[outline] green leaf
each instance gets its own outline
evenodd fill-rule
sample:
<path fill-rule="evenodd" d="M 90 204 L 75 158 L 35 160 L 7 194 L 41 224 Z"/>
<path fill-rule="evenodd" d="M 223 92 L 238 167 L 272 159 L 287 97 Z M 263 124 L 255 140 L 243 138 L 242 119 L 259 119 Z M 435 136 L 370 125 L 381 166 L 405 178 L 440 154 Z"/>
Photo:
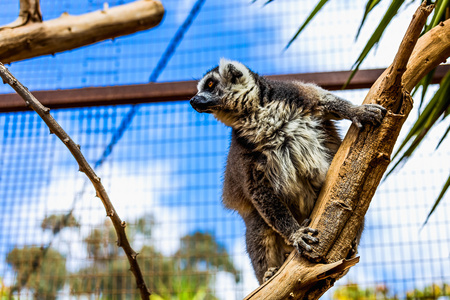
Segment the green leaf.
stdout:
<path fill-rule="evenodd" d="M 357 32 L 355 39 L 356 40 L 358 39 L 360 32 L 366 19 L 368 15 L 375 6 L 379 4 L 381 0 L 368 0 L 366 5 L 364 14 L 360 25 Z"/>
<path fill-rule="evenodd" d="M 435 3 L 435 7 L 433 16 L 431 21 L 430 24 L 425 27 L 424 33 L 428 31 L 432 28 L 436 26 L 439 22 L 443 20 L 443 17 L 445 13 L 446 8 L 450 6 L 450 0 L 444 0 L 442 1 L 436 1 Z"/>
<path fill-rule="evenodd" d="M 392 19 L 397 13 L 400 8 L 404 2 L 404 0 L 393 0 L 391 4 L 380 22 L 378 26 L 372 35 L 364 48 L 356 61 L 352 67 L 353 70 L 349 78 L 345 84 L 344 88 L 349 84 L 351 80 L 354 76 L 362 63 L 367 56 L 370 51 L 379 41 L 382 35 Z"/>
<path fill-rule="evenodd" d="M 450 72 L 448 72 L 442 80 L 440 87 L 418 118 L 410 131 L 404 139 L 398 150 L 395 152 L 394 158 L 397 156 L 413 136 L 420 136 L 423 131 L 428 129 L 438 120 L 440 116 L 444 114 L 450 105 Z"/>
<path fill-rule="evenodd" d="M 438 149 L 442 142 L 447 136 L 450 131 L 450 126 L 449 126 L 444 134 L 440 140 L 436 147 L 436 149 Z"/>
<path fill-rule="evenodd" d="M 433 213 L 437 207 L 440 202 L 443 198 L 450 185 L 450 174 L 446 182 L 443 187 L 438 197 L 428 215 L 422 227 L 427 223 L 430 217 Z"/>
<path fill-rule="evenodd" d="M 303 24 L 298 30 L 291 40 L 290 40 L 285 48 L 285 49 L 289 48 L 292 43 L 298 36 L 309 23 L 314 17 L 322 8 L 328 1 L 329 0 L 320 0 L 316 7 L 314 9 L 307 18 Z"/>
<path fill-rule="evenodd" d="M 423 111 L 419 116 L 417 120 L 407 135 L 403 140 L 393 157 L 393 162 L 413 137 L 415 137 L 409 147 L 395 163 L 393 167 L 387 172 L 386 178 L 401 164 L 405 162 L 410 157 L 429 131 L 441 116 L 445 117 L 447 112 L 450 108 L 450 72 L 448 72 L 442 80 L 440 86 L 440 87 Z M 446 133 L 443 138 L 445 139 Z"/>
<path fill-rule="evenodd" d="M 425 77 L 421 79 L 414 89 L 414 90 L 411 95 L 414 96 L 420 86 L 422 86 L 422 90 L 420 102 L 418 110 L 418 111 L 420 115 L 420 111 L 424 102 L 425 96 L 429 86 L 430 85 L 436 69 L 434 69 L 428 73 Z"/>

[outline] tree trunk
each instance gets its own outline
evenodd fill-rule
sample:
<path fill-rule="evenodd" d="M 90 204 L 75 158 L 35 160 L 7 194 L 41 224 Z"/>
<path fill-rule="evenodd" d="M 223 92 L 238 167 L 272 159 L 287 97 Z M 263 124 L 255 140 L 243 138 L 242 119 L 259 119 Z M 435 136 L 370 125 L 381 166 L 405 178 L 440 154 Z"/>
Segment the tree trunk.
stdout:
<path fill-rule="evenodd" d="M 21 1 L 21 15 L 15 22 L 0 29 L 0 62 L 9 63 L 43 55 L 53 54 L 91 44 L 104 40 L 118 37 L 154 27 L 160 23 L 164 14 L 164 8 L 159 1 L 149 0 L 139 0 L 126 4 L 77 16 L 72 16 L 66 13 L 55 19 L 43 22 L 27 22 L 36 19 L 41 20 L 38 0 Z M 25 1 L 27 5 L 22 6 Z"/>
<path fill-rule="evenodd" d="M 382 177 L 390 161 L 390 156 L 402 126 L 412 108 L 412 99 L 409 92 L 427 73 L 450 56 L 450 20 L 445 21 L 417 40 L 428 16 L 433 8 L 424 2 L 415 13 L 392 65 L 383 73 L 369 91 L 363 103 L 378 103 L 389 110 L 378 128 L 367 124 L 361 132 L 352 124 L 328 171 L 327 178 L 313 212 L 310 226 L 319 230 L 319 243 L 314 245 L 312 253 L 305 253 L 308 259 L 299 255 L 297 251 L 293 251 L 278 273 L 267 282 L 251 293 L 246 299 L 317 299 L 331 287 L 337 279 L 344 275 L 344 271 L 356 263 L 355 259 L 345 260 L 353 251 L 352 247 L 371 200 Z"/>

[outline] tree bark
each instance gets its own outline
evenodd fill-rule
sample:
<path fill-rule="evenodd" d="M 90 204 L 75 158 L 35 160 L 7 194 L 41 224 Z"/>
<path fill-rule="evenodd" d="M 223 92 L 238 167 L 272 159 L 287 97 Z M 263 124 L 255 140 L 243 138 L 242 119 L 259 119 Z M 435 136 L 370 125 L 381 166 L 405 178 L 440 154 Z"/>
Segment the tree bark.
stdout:
<path fill-rule="evenodd" d="M 66 13 L 55 19 L 43 22 L 21 22 L 31 16 L 35 16 L 38 8 L 40 16 L 39 2 L 35 0 L 28 0 L 26 6 L 29 7 L 30 3 L 38 3 L 34 7 L 34 14 L 26 13 L 21 0 L 21 17 L 10 25 L 0 28 L 0 62 L 9 63 L 43 55 L 53 54 L 95 43 L 103 40 L 110 39 L 148 29 L 158 25 L 164 16 L 164 8 L 159 1 L 151 0 L 139 0 L 126 4 L 77 16 L 72 16 Z"/>
<path fill-rule="evenodd" d="M 381 125 L 376 127 L 367 124 L 361 132 L 352 124 L 328 171 L 327 178 L 313 212 L 310 226 L 319 230 L 319 243 L 315 244 L 311 253 L 305 253 L 308 258 L 299 255 L 297 251 L 293 251 L 277 274 L 244 299 L 317 299 L 331 287 L 337 279 L 344 275 L 342 271 L 355 264 L 344 259 L 352 253 L 352 246 L 375 191 L 390 161 L 390 156 L 401 128 L 411 109 L 413 103 L 409 92 L 427 73 L 450 56 L 450 20 L 445 21 L 417 40 L 428 16 L 433 7 L 427 6 L 425 0 L 414 15 L 393 63 L 379 78 L 369 91 L 363 103 L 377 103 L 388 109 Z M 330 268 L 317 277 L 318 271 L 334 263 L 342 263 L 342 268 Z"/>

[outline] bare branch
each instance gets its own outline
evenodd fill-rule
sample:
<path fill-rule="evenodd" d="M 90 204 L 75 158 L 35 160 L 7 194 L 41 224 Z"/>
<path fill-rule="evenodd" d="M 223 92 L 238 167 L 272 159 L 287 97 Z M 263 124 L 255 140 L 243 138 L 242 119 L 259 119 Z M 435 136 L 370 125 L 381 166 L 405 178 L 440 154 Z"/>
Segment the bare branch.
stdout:
<path fill-rule="evenodd" d="M 23 26 L 29 23 L 42 22 L 42 16 L 40 8 L 40 4 L 39 0 L 20 0 L 20 6 L 19 15 L 17 19 L 13 22 L 4 26 L 0 26 L 0 30 L 6 28 L 14 28 L 18 27 Z"/>
<path fill-rule="evenodd" d="M 86 160 L 80 150 L 80 146 L 76 144 L 50 114 L 50 109 L 42 105 L 9 71 L 1 62 L 0 65 L 0 75 L 4 83 L 8 83 L 23 99 L 27 105 L 33 109 L 40 116 L 50 129 L 50 132 L 55 134 L 66 146 L 72 154 L 79 166 L 79 171 L 85 173 L 93 185 L 96 191 L 96 196 L 100 198 L 105 208 L 107 215 L 111 219 L 118 237 L 117 245 L 123 248 L 131 267 L 131 270 L 135 277 L 137 286 L 140 289 L 141 299 L 149 299 L 151 293 L 146 285 L 140 268 L 136 259 L 137 253 L 131 248 L 125 232 L 126 223 L 120 219 L 112 204 L 106 191 L 99 178 Z"/>
<path fill-rule="evenodd" d="M 43 22 L 35 23 L 30 22 L 26 25 L 14 28 L 0 28 L 0 61 L 7 63 L 26 59 L 38 56 L 52 54 L 80 47 L 98 42 L 103 40 L 110 39 L 148 29 L 158 25 L 162 20 L 164 13 L 164 8 L 159 1 L 151 0 L 139 0 L 126 4 L 77 16 L 72 16 L 64 12 L 59 18 Z"/>
<path fill-rule="evenodd" d="M 382 177 L 390 161 L 390 156 L 401 128 L 412 107 L 412 99 L 408 92 L 421 79 L 415 74 L 421 74 L 422 78 L 427 73 L 421 70 L 437 67 L 443 60 L 443 56 L 448 57 L 450 49 L 450 21 L 448 20 L 421 37 L 412 51 L 428 15 L 431 11 L 431 7 L 426 5 L 426 0 L 418 9 L 409 27 L 392 66 L 383 73 L 369 91 L 364 103 L 378 103 L 389 109 L 380 127 L 368 126 L 361 131 L 352 125 L 348 132 L 328 171 L 327 178 L 312 214 L 310 226 L 319 230 L 319 244 L 314 245 L 312 254 L 304 253 L 313 261 L 329 264 L 340 261 L 352 252 L 352 244 L 362 223 L 371 200 Z M 322 268 L 321 264 L 311 265 L 312 263 L 294 251 L 277 274 L 245 299 L 317 299 L 332 286 L 335 280 L 344 275 L 336 272 L 323 281 L 320 276 L 308 286 L 304 287 L 299 280 L 316 268 Z M 290 271 L 299 269 L 301 273 Z M 426 60 L 426 66 L 421 65 Z M 286 270 L 293 272 L 289 274 Z"/>

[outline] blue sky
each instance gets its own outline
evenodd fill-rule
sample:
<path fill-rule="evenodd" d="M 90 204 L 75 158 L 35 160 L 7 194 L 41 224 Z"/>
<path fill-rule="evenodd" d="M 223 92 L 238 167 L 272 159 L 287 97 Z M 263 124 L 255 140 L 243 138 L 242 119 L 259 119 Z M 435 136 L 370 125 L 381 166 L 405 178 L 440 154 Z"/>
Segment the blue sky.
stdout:
<path fill-rule="evenodd" d="M 97 170 L 122 218 L 130 222 L 148 213 L 154 214 L 157 222 L 151 242 L 168 256 L 177 249 L 180 236 L 198 230 L 211 232 L 225 245 L 244 274 L 244 282 L 236 288 L 225 273 L 218 276 L 217 292 L 224 299 L 238 298 L 257 287 L 245 253 L 243 223 L 237 215 L 223 209 L 220 200 L 222 174 L 228 146 L 229 129 L 215 121 L 211 116 L 194 112 L 187 102 L 140 105 L 130 125 L 106 162 Z M 213 1 L 207 0 L 195 21 L 158 79 L 159 82 L 198 79 L 223 57 L 239 60 L 261 74 L 275 74 L 346 70 L 350 68 L 387 4 L 382 1 L 355 44 L 354 37 L 364 10 L 364 1 L 330 1 L 321 15 L 311 25 L 291 48 L 283 52 L 284 47 L 315 3 L 291 0 L 278 0 L 264 7 L 262 0 L 252 5 L 250 0 Z M 400 295 L 416 286 L 450 281 L 448 203 L 448 195 L 425 229 L 420 228 L 448 173 L 448 142 L 434 152 L 437 141 L 447 126 L 441 124 L 416 156 L 398 173 L 380 186 L 367 216 L 366 228 L 360 249 L 361 263 L 351 271 L 343 282 L 352 281 L 371 287 L 384 283 Z M 60 235 L 53 245 L 68 256 L 68 266 L 74 270 L 84 261 L 76 255 L 86 256 L 80 241 L 91 229 L 103 225 L 105 212 L 90 186 L 84 188 L 85 180 L 67 150 L 48 130 L 33 112 L 0 114 L 0 127 L 4 129 L 0 139 L 0 165 L 2 169 L 0 187 L 0 277 L 11 283 L 11 273 L 2 258 L 14 247 L 48 242 L 49 236 L 38 227 L 43 218 L 51 213 L 66 213 L 72 206 L 74 195 L 83 192 L 75 206 L 75 214 L 84 226 L 77 232 Z M 182 24 L 195 1 L 162 1 L 167 11 L 162 24 L 155 29 L 55 55 L 37 58 L 11 64 L 8 69 L 31 90 L 61 89 L 145 83 L 177 29 Z M 90 163 L 96 162 L 132 106 L 54 110 L 54 116 L 81 147 Z M 385 67 L 390 63 L 415 8 L 412 4 L 394 22 L 377 49 L 362 67 L 367 68 Z M 45 21 L 57 17 L 64 11 L 75 14 L 101 9 L 104 1 L 94 0 L 64 1 L 41 1 Z M 18 12 L 18 0 L 5 0 L 0 2 L 0 23 L 5 24 L 14 20 Z M 338 94 L 358 104 L 365 96 L 365 91 L 345 91 Z M 0 93 L 12 93 L 11 87 L 1 85 Z M 108 1 L 111 6 L 132 1 Z M 417 113 L 413 111 L 406 127 L 410 124 Z M 238 291 L 229 294 L 231 287 Z M 136 241 L 142 244 L 150 240 Z"/>

